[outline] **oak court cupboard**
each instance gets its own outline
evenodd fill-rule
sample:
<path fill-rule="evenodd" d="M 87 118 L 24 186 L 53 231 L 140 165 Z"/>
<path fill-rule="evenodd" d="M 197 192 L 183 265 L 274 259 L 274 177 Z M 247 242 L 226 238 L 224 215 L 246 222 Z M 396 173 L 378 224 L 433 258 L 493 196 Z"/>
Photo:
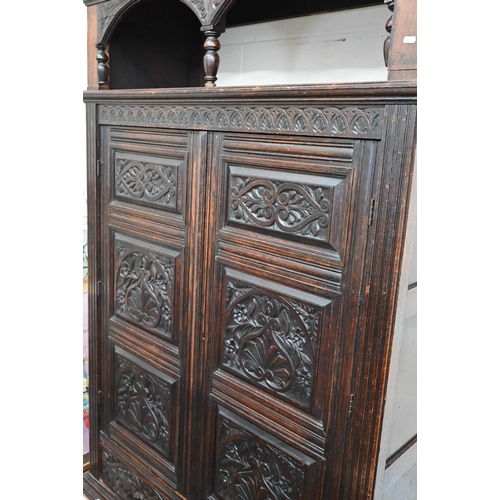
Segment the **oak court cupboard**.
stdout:
<path fill-rule="evenodd" d="M 416 6 L 414 0 L 386 1 L 387 41 L 379 47 L 385 54 L 388 79 L 380 82 L 218 87 L 219 50 L 227 26 L 384 3 L 380 1 L 326 1 L 168 0 L 85 0 L 88 13 L 88 90 L 83 94 L 87 109 L 88 159 L 90 391 L 90 469 L 84 476 L 84 492 L 90 499 L 113 500 L 356 500 L 391 498 L 390 487 L 412 470 L 416 448 L 414 430 L 403 426 L 401 407 L 412 409 L 411 392 L 403 383 L 413 355 L 404 334 L 417 280 L 413 278 L 416 117 Z"/>

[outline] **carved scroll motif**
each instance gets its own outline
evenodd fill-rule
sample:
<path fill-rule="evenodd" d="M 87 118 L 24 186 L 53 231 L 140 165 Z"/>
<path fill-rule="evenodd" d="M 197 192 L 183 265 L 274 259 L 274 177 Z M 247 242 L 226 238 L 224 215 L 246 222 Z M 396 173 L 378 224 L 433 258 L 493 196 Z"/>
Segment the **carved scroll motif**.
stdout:
<path fill-rule="evenodd" d="M 299 500 L 303 498 L 305 477 L 305 467 L 296 460 L 279 450 L 262 439 L 252 435 L 222 416 L 221 421 L 221 451 L 218 458 L 217 471 L 217 493 L 225 500 Z"/>
<path fill-rule="evenodd" d="M 102 477 L 105 483 L 123 500 L 166 500 L 163 496 L 158 494 L 137 475 L 124 466 L 122 462 L 109 452 L 105 451 L 102 454 Z"/>
<path fill-rule="evenodd" d="M 116 410 L 116 418 L 119 422 L 160 452 L 169 459 L 169 446 L 170 440 L 169 423 L 167 417 L 170 408 L 171 398 L 171 393 L 169 384 L 141 368 L 125 358 L 117 355 L 117 361 L 115 406 Z"/>
<path fill-rule="evenodd" d="M 233 176 L 231 180 L 229 202 L 229 220 L 274 231 L 311 237 L 326 241 L 330 223 L 331 189 L 327 187 L 310 186 L 303 184 L 288 182 L 284 183 L 265 179 L 244 178 Z"/>
<path fill-rule="evenodd" d="M 258 289 L 229 278 L 227 284 L 228 313 L 223 342 L 223 366 L 250 381 L 305 406 L 310 406 L 315 366 L 320 316 L 319 308 L 294 299 Z"/>
<path fill-rule="evenodd" d="M 136 160 L 123 159 L 118 157 L 115 160 L 115 190 L 117 198 L 122 198 L 126 200 L 137 200 L 151 206 L 155 206 L 160 208 L 167 207 L 176 208 L 176 200 L 177 168 L 156 163 L 149 163 Z"/>
<path fill-rule="evenodd" d="M 135 324 L 153 332 L 169 338 L 172 336 L 172 292 L 174 276 L 174 258 L 152 252 L 145 251 L 128 243 L 117 241 L 116 248 L 117 271 L 116 276 L 116 299 L 115 310 L 117 314 Z"/>

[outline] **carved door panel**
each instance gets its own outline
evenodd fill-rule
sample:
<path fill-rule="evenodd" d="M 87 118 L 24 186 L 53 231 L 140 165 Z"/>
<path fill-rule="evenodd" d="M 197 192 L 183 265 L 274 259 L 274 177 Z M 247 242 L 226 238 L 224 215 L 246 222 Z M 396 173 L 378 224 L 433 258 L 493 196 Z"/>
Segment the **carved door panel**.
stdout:
<path fill-rule="evenodd" d="M 211 375 L 205 386 L 210 398 L 205 434 L 205 485 L 196 497 L 224 500 L 319 500 L 325 491 L 338 491 L 342 451 L 349 412 L 350 379 L 362 285 L 362 269 L 366 240 L 376 142 L 349 140 L 227 133 L 215 135 L 214 157 L 209 186 L 211 227 L 207 246 L 206 317 L 202 339 L 206 344 L 204 365 Z"/>
<path fill-rule="evenodd" d="M 101 175 L 102 205 L 101 318 L 102 346 L 101 364 L 102 418 L 99 428 L 99 472 L 101 480 L 121 499 L 138 498 L 157 499 L 180 498 L 176 491 L 182 492 L 188 455 L 185 451 L 188 434 L 184 417 L 188 409 L 186 371 L 189 367 L 187 352 L 192 332 L 185 307 L 191 300 L 188 266 L 195 268 L 196 245 L 193 241 L 196 231 L 198 212 L 186 202 L 199 189 L 200 159 L 206 150 L 206 133 L 200 133 L 103 127 L 101 139 Z"/>

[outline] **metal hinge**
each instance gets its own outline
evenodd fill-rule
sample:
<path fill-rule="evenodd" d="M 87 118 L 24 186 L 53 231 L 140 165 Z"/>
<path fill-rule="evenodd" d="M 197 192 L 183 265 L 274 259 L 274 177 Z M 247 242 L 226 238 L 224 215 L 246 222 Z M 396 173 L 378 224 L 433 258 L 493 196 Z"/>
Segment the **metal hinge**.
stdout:
<path fill-rule="evenodd" d="M 354 398 L 355 394 L 354 393 L 350 395 L 349 405 L 348 412 L 348 417 L 351 417 L 353 413 L 354 407 Z"/>
<path fill-rule="evenodd" d="M 375 204 L 375 199 L 372 199 L 370 203 L 368 220 L 368 224 L 370 227 L 373 223 L 374 212 Z"/>
<path fill-rule="evenodd" d="M 99 390 L 97 393 L 97 404 L 100 405 L 102 404 L 103 400 L 103 395 L 102 390 Z"/>
<path fill-rule="evenodd" d="M 96 163 L 96 169 L 97 177 L 100 177 L 101 171 L 101 162 L 102 164 L 101 160 L 97 160 Z"/>

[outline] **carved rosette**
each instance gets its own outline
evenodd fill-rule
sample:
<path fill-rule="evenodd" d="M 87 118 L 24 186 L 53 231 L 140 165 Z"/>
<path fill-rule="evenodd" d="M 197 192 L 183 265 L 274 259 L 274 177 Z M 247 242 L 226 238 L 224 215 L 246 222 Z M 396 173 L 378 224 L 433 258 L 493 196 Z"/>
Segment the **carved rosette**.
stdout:
<path fill-rule="evenodd" d="M 175 208 L 177 201 L 176 196 L 177 172 L 177 168 L 156 163 L 149 163 L 136 160 L 123 159 L 116 156 L 115 163 L 115 189 L 116 197 L 129 201 L 138 201 L 150 206 L 162 208 L 166 207 Z"/>
<path fill-rule="evenodd" d="M 274 231 L 316 238 L 326 241 L 328 236 L 328 228 L 330 224 L 330 213 L 332 190 L 327 187 L 310 186 L 298 183 L 273 181 L 265 179 L 247 178 L 232 176 L 230 188 L 229 205 L 229 220 L 236 222 Z"/>
<path fill-rule="evenodd" d="M 265 291 L 233 279 L 227 279 L 227 318 L 223 340 L 223 365 L 226 369 L 239 375 L 250 382 L 279 394 L 303 406 L 310 407 L 315 366 L 320 316 L 319 308 L 291 298 L 269 291 Z"/>
<path fill-rule="evenodd" d="M 168 338 L 172 338 L 172 312 L 173 302 L 172 298 L 174 275 L 174 259 L 168 256 L 136 246 L 131 243 L 117 240 L 116 245 L 116 294 L 115 311 L 117 315 L 147 330 Z"/>
<path fill-rule="evenodd" d="M 264 440 L 251 434 L 226 418 L 222 417 L 220 424 L 220 450 L 218 458 L 216 486 L 218 495 L 225 500 L 299 500 L 303 498 L 305 477 L 305 468 L 303 464 L 268 443 Z"/>
<path fill-rule="evenodd" d="M 166 500 L 163 496 L 159 494 L 148 485 L 137 475 L 127 468 L 119 459 L 105 450 L 102 454 L 102 478 L 107 485 L 123 500 Z"/>
<path fill-rule="evenodd" d="M 121 125 L 137 125 L 200 130 L 220 130 L 250 132 L 284 133 L 298 135 L 336 136 L 350 138 L 380 139 L 382 130 L 383 107 L 362 108 L 348 107 L 343 108 L 327 107 L 316 108 L 284 107 L 249 107 L 245 106 L 225 107 L 220 106 L 144 105 L 106 105 L 99 105 L 99 120 L 100 124 Z"/>
<path fill-rule="evenodd" d="M 115 385 L 115 419 L 169 459 L 169 447 L 170 439 L 168 415 L 170 411 L 171 397 L 170 385 L 165 381 L 155 376 L 123 357 L 117 354 L 117 365 Z"/>

